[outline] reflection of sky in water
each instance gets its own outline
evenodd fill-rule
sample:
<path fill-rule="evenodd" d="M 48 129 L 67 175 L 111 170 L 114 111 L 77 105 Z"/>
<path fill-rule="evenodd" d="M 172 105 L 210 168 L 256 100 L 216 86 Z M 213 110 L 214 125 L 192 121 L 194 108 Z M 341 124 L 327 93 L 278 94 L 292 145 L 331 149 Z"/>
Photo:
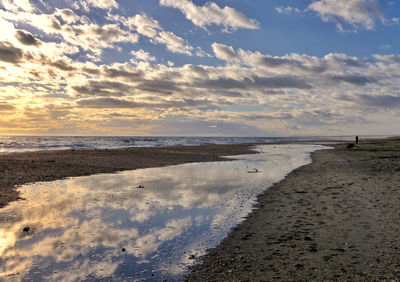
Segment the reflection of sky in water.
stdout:
<path fill-rule="evenodd" d="M 102 174 L 23 186 L 21 192 L 26 201 L 15 202 L 0 210 L 0 279 L 21 280 L 61 280 L 102 279 L 106 280 L 139 279 L 159 280 L 166 277 L 173 279 L 182 275 L 186 265 L 193 263 L 191 256 L 197 257 L 224 237 L 229 230 L 250 212 L 256 196 L 273 183 L 283 178 L 289 171 L 310 161 L 308 152 L 323 148 L 319 146 L 285 145 L 260 145 L 260 154 L 235 157 L 233 162 L 199 163 L 129 171 L 113 174 Z M 24 232 L 22 228 L 30 226 L 29 232 Z M 256 167 L 260 173 L 250 173 Z M 143 185 L 143 190 L 137 187 Z"/>

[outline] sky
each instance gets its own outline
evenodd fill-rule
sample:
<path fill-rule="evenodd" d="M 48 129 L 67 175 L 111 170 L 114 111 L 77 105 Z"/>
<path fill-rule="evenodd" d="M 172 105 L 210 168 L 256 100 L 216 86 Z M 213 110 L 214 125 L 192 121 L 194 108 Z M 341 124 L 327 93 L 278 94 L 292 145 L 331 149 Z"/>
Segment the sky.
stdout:
<path fill-rule="evenodd" d="M 172 136 L 292 136 L 388 135 L 400 135 L 400 1 L 379 0 L 228 0 L 212 1 L 190 0 L 0 0 L 0 135 L 57 135 Z"/>

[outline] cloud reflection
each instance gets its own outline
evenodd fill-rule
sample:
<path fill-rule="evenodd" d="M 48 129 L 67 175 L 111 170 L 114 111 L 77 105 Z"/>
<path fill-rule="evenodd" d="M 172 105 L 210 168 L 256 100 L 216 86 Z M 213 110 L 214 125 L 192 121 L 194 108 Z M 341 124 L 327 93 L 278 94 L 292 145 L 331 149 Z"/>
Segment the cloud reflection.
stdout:
<path fill-rule="evenodd" d="M 28 200 L 13 203 L 0 211 L 2 222 L 0 229 L 0 278 L 44 280 L 76 280 L 98 278 L 114 279 L 131 277 L 138 278 L 152 278 L 172 277 L 182 274 L 185 265 L 193 263 L 188 254 L 200 254 L 223 238 L 233 225 L 237 224 L 250 212 L 256 196 L 273 183 L 280 180 L 291 170 L 310 161 L 308 153 L 322 147 L 317 146 L 283 145 L 279 146 L 267 145 L 258 149 L 264 153 L 234 157 L 232 162 L 199 163 L 137 170 L 111 174 L 101 174 L 45 183 L 38 183 L 21 187 L 22 195 Z M 256 167 L 261 173 L 247 173 Z M 29 226 L 30 232 L 22 231 Z"/>

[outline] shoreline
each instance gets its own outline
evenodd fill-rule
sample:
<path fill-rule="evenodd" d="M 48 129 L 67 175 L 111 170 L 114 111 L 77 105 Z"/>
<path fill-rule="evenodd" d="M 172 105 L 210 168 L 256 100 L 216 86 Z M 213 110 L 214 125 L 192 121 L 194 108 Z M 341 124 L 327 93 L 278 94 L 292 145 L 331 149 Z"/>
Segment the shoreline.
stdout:
<path fill-rule="evenodd" d="M 285 280 L 289 281 L 330 280 L 367 280 L 400 279 L 400 262 L 398 258 L 400 251 L 400 229 L 398 203 L 400 196 L 400 138 L 390 138 L 382 140 L 363 140 L 353 148 L 347 148 L 348 142 L 334 144 L 330 141 L 283 142 L 288 143 L 333 145 L 334 150 L 323 150 L 312 153 L 312 163 L 293 170 L 281 181 L 276 183 L 259 196 L 253 210 L 244 221 L 237 226 L 214 248 L 203 257 L 195 259 L 203 263 L 192 266 L 191 273 L 184 277 L 187 281 L 236 281 Z M 11 201 L 20 199 L 16 187 L 22 184 L 38 181 L 51 181 L 69 177 L 195 162 L 216 161 L 232 161 L 221 156 L 257 153 L 251 149 L 258 144 L 248 144 L 127 148 L 122 149 L 42 151 L 2 155 L 0 169 L 1 184 L 0 189 L 0 208 Z M 281 143 L 267 143 L 271 145 Z"/>
<path fill-rule="evenodd" d="M 185 163 L 200 162 L 223 161 L 232 161 L 224 156 L 230 156 L 256 153 L 252 148 L 257 143 L 250 143 L 246 144 L 218 145 L 182 146 L 156 147 L 135 147 L 111 149 L 57 150 L 38 151 L 15 153 L 0 154 L 0 209 L 12 201 L 21 200 L 17 187 L 24 184 L 39 182 L 45 182 L 63 179 L 69 177 L 84 176 L 101 173 L 111 173 L 121 171 L 181 164 Z"/>
<path fill-rule="evenodd" d="M 336 144 L 334 150 L 322 150 L 312 153 L 313 162 L 293 171 L 281 181 L 276 183 L 259 196 L 252 212 L 244 221 L 234 228 L 216 247 L 209 250 L 206 255 L 198 259 L 198 263 L 190 268 L 191 272 L 183 278 L 187 281 L 260 281 L 281 280 L 285 281 L 336 280 L 364 281 L 377 280 L 392 280 L 397 281 L 400 277 L 400 230 L 398 202 L 400 198 L 400 138 L 390 138 L 383 140 L 366 140 L 352 148 L 347 148 L 346 144 Z"/>

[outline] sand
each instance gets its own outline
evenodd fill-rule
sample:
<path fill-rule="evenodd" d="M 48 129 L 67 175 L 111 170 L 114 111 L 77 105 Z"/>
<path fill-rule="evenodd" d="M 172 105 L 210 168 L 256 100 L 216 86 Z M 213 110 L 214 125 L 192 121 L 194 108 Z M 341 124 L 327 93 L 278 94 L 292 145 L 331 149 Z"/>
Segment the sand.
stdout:
<path fill-rule="evenodd" d="M 268 280 L 299 281 L 348 280 L 355 281 L 400 279 L 400 139 L 365 141 L 348 150 L 346 144 L 335 145 L 336 149 L 319 151 L 312 154 L 313 163 L 295 170 L 286 178 L 273 186 L 258 198 L 258 204 L 246 220 L 229 233 L 228 237 L 204 257 L 196 258 L 201 264 L 194 267 L 191 274 L 185 278 L 189 281 L 259 281 Z M 20 197 L 14 188 L 18 185 L 39 181 L 48 181 L 74 176 L 193 162 L 222 160 L 220 156 L 252 153 L 250 144 L 237 145 L 214 145 L 194 147 L 139 148 L 108 150 L 53 151 L 0 155 L 0 206 Z"/>
<path fill-rule="evenodd" d="M 6 205 L 10 202 L 21 198 L 15 187 L 19 185 L 41 181 L 51 181 L 61 179 L 68 177 L 88 175 L 99 173 L 109 173 L 119 171 L 179 164 L 193 162 L 218 161 L 224 160 L 231 161 L 230 159 L 225 159 L 221 157 L 234 155 L 256 153 L 251 150 L 253 144 L 241 144 L 237 145 L 214 145 L 192 146 L 179 146 L 148 148 L 144 147 L 140 148 L 136 147 L 123 149 L 85 150 L 72 150 L 44 151 L 20 153 L 4 154 L 0 154 L 0 208 Z"/>
<path fill-rule="evenodd" d="M 208 255 L 200 259 L 203 263 L 194 267 L 191 275 L 185 278 L 189 281 L 326 281 L 336 280 L 361 281 L 391 280 L 400 281 L 400 138 L 382 141 L 364 142 L 350 149 L 345 145 L 335 145 L 336 149 L 319 151 L 312 154 L 313 163 L 295 170 L 286 178 L 269 189 L 259 197 L 256 208 L 243 223 L 238 226 L 215 248 L 209 251 Z"/>

